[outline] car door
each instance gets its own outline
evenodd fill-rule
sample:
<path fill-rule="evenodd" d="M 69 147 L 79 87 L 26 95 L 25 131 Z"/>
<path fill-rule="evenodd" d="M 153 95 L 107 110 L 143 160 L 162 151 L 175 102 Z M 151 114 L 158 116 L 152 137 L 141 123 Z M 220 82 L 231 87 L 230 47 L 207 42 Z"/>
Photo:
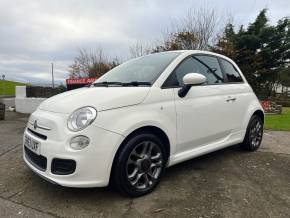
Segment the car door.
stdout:
<path fill-rule="evenodd" d="M 222 58 L 219 58 L 223 72 L 224 72 L 226 79 L 228 98 L 229 103 L 228 106 L 230 108 L 231 112 L 228 116 L 232 123 L 233 132 L 237 132 L 241 130 L 241 126 L 247 113 L 247 109 L 249 105 L 248 99 L 251 92 L 249 85 L 243 81 L 238 69 L 229 61 Z"/>
<path fill-rule="evenodd" d="M 225 92 L 224 78 L 217 58 L 213 56 L 200 55 L 202 56 L 192 56 L 188 57 L 179 64 L 168 79 L 165 84 L 174 87 L 174 91 L 175 105 L 177 117 L 177 151 L 180 152 L 192 149 L 201 146 L 210 144 L 222 140 L 230 134 L 231 128 L 227 119 L 227 116 L 230 111 L 228 110 Z M 188 73 L 199 73 L 204 75 L 207 79 L 206 84 L 191 87 L 187 95 L 181 98 L 178 94 L 178 91 L 183 85 L 182 77 Z"/>

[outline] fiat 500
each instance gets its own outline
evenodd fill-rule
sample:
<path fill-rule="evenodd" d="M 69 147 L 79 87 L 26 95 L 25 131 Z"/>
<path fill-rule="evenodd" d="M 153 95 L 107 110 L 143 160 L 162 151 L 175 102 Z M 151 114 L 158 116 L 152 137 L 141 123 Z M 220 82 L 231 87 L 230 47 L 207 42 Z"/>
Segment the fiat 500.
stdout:
<path fill-rule="evenodd" d="M 189 159 L 239 143 L 244 150 L 253 151 L 259 148 L 262 139 L 264 118 L 263 110 L 256 96 L 237 65 L 230 58 L 214 53 L 194 50 L 186 51 L 173 51 L 152 54 L 128 61 L 111 70 L 89 86 L 59 94 L 44 101 L 30 117 L 24 135 L 23 155 L 25 162 L 36 174 L 53 183 L 69 187 L 102 187 L 111 184 L 119 191 L 130 196 L 140 196 L 151 192 L 158 184 L 165 168 Z"/>

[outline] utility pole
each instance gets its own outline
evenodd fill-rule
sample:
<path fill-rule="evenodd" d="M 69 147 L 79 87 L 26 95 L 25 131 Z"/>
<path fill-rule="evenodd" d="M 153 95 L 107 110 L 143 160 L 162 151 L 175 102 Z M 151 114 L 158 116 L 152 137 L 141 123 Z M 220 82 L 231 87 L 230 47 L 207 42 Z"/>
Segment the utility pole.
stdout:
<path fill-rule="evenodd" d="M 3 95 L 5 95 L 5 75 L 3 73 L 2 77 L 3 83 Z"/>
<path fill-rule="evenodd" d="M 51 63 L 51 67 L 52 79 L 52 88 L 54 88 L 54 68 L 53 63 Z"/>

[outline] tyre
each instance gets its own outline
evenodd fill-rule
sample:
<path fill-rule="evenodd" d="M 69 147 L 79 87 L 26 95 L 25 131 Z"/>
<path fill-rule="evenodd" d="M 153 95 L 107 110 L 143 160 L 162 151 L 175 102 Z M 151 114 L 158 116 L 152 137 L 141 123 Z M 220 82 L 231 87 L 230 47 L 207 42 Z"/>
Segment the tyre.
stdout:
<path fill-rule="evenodd" d="M 245 137 L 241 145 L 241 147 L 245 150 L 250 151 L 254 151 L 258 149 L 259 148 L 262 141 L 263 131 L 263 122 L 260 116 L 254 115 L 253 115 L 250 120 L 247 128 Z"/>
<path fill-rule="evenodd" d="M 114 162 L 111 176 L 111 180 L 113 185 L 118 191 L 131 197 L 136 197 L 144 195 L 149 193 L 158 185 L 166 163 L 166 153 L 164 148 L 163 143 L 158 137 L 153 134 L 144 132 L 135 135 L 125 142 L 120 151 L 118 151 Z"/>

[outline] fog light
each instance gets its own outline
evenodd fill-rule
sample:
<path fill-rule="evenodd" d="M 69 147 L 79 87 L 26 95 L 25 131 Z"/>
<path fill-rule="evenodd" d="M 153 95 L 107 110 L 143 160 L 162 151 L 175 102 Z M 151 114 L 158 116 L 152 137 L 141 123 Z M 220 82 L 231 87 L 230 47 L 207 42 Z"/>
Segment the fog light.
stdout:
<path fill-rule="evenodd" d="M 75 150 L 79 150 L 83 149 L 89 145 L 90 141 L 88 137 L 84 136 L 77 136 L 73 138 L 72 138 L 70 142 L 70 147 Z"/>

